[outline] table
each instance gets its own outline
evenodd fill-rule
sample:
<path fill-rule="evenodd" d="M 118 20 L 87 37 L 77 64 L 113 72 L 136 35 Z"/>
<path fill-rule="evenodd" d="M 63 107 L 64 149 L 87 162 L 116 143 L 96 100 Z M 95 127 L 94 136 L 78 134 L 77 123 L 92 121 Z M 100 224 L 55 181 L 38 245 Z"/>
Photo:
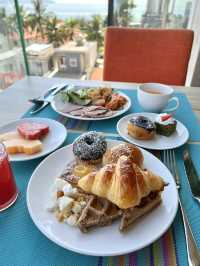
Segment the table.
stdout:
<path fill-rule="evenodd" d="M 50 258 L 52 265 L 59 266 L 63 265 L 71 266 L 72 264 L 65 264 L 66 259 L 72 261 L 74 265 L 105 265 L 135 265 L 139 266 L 154 265 L 162 265 L 173 266 L 177 265 L 186 266 L 186 257 L 184 236 L 181 223 L 180 213 L 178 213 L 172 229 L 160 239 L 148 247 L 137 253 L 129 254 L 129 256 L 121 256 L 117 258 L 98 258 L 84 257 L 80 255 L 66 251 L 55 245 L 43 236 L 32 223 L 28 215 L 25 200 L 25 193 L 28 181 L 33 171 L 40 161 L 39 160 L 28 163 L 13 164 L 14 172 L 16 176 L 21 193 L 21 196 L 17 202 L 15 207 L 11 208 L 0 217 L 0 243 L 4 243 L 4 247 L 9 247 L 0 258 L 0 265 L 12 266 L 21 266 L 22 261 L 27 263 L 34 260 L 34 264 L 29 265 L 48 265 Z M 56 79 L 47 79 L 35 77 L 29 77 L 16 83 L 0 95 L 0 125 L 23 115 L 31 105 L 27 102 L 27 98 L 39 96 L 48 88 L 56 83 L 65 82 L 69 83 L 72 82 L 78 85 L 99 85 L 103 82 Z M 183 186 L 181 196 L 198 243 L 200 243 L 199 228 L 199 205 L 194 203 L 192 199 L 186 177 L 183 170 L 182 157 L 182 149 L 180 148 L 177 152 L 176 156 Z M 200 114 L 200 110 L 197 103 L 200 99 L 200 92 L 199 88 L 185 88 L 181 87 L 177 92 L 185 91 L 192 103 L 193 110 Z M 200 144 L 200 126 L 195 118 L 193 121 L 192 139 L 197 138 L 195 142 Z M 130 90 L 136 89 L 136 84 L 124 83 L 116 83 L 111 83 L 113 88 L 128 89 L 127 93 L 132 94 Z M 192 145 L 190 147 L 193 158 L 196 158 L 197 164 L 200 151 L 200 145 Z M 56 117 L 49 106 L 45 111 L 37 115 L 42 116 L 48 116 L 55 119 L 60 119 L 60 117 Z M 78 130 L 74 136 L 74 130 L 68 130 L 71 131 L 65 144 L 70 144 L 75 136 L 81 134 Z M 187 120 L 191 121 L 191 106 L 189 116 L 188 111 L 181 115 L 185 122 L 187 115 Z M 107 131 L 106 135 L 109 137 L 117 137 L 117 133 L 111 134 Z M 17 246 L 11 239 L 15 233 L 17 238 Z M 1 264 L 2 256 L 5 264 Z M 183 113 L 182 108 L 178 113 Z M 99 122 L 98 126 L 103 126 Z M 20 244 L 24 248 L 20 249 Z M 10 257 L 10 252 L 14 255 Z M 134 104 L 136 97 L 136 93 L 135 93 Z M 0 244 L 0 253 L 2 248 Z M 154 257 L 154 263 L 151 262 Z M 184 197 L 189 194 L 188 198 Z M 194 134 L 196 130 L 198 134 Z M 15 216 L 15 220 L 11 219 Z M 84 264 L 80 264 L 84 260 Z M 106 129 L 105 124 L 103 129 Z"/>
<path fill-rule="evenodd" d="M 102 84 L 102 81 L 86 80 L 74 80 L 59 78 L 54 78 L 32 77 L 31 76 L 19 81 L 18 81 L 1 93 L 0 94 L 0 126 L 4 124 L 17 119 L 21 117 L 31 106 L 27 99 L 39 96 L 43 93 L 50 87 L 56 83 L 64 82 L 68 83 L 73 82 L 74 84 L 87 86 L 88 85 L 98 85 Z M 198 117 L 200 122 L 200 87 L 181 87 L 173 86 L 178 91 L 185 92 L 188 97 L 194 111 Z M 136 89 L 137 84 L 133 83 L 109 82 L 103 82 L 106 83 L 111 83 L 114 88 Z"/>

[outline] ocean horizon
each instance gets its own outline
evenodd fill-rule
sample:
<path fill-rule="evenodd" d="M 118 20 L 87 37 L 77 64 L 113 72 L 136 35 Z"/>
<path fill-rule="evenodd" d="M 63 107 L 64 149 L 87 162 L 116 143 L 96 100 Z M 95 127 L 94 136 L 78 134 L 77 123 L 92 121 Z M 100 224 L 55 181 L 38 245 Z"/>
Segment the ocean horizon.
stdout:
<path fill-rule="evenodd" d="M 43 0 L 43 4 L 45 8 L 47 13 L 51 13 L 55 14 L 58 18 L 63 19 L 74 17 L 78 18 L 82 17 L 86 19 L 90 19 L 92 15 L 98 14 L 104 17 L 107 15 L 107 8 L 108 10 L 107 4 L 108 0 Z M 133 9 L 133 18 L 134 22 L 139 22 L 142 16 L 145 12 L 147 3 L 147 0 L 135 0 L 136 8 Z M 11 0 L 0 0 L 0 7 L 5 7 L 8 14 L 14 13 L 14 5 Z M 188 0 L 177 0 L 175 7 L 175 13 L 178 14 L 183 15 L 185 10 L 185 5 Z M 22 5 L 28 12 L 32 12 L 33 8 L 31 0 L 18 0 L 20 5 Z"/>

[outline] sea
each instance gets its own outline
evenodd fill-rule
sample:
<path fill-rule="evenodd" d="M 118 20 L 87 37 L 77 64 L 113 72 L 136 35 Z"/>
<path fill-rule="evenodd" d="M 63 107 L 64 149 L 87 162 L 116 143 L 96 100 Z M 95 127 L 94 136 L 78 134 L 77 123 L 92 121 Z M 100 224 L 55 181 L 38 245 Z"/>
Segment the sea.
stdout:
<path fill-rule="evenodd" d="M 58 18 L 63 19 L 74 17 L 78 18 L 83 17 L 88 20 L 93 15 L 98 14 L 104 17 L 107 15 L 108 4 L 108 0 L 43 0 L 43 5 L 48 13 L 55 14 Z M 147 4 L 147 0 L 133 0 L 136 6 L 133 10 L 133 18 L 135 23 L 139 22 L 142 16 L 145 12 Z M 183 15 L 185 10 L 185 6 L 188 0 L 176 0 L 175 7 L 175 13 L 178 15 Z M 8 14 L 14 13 L 14 7 L 13 0 L 0 0 L 0 8 L 5 7 Z M 32 12 L 33 8 L 31 0 L 18 0 L 19 4 L 23 6 L 28 12 Z"/>

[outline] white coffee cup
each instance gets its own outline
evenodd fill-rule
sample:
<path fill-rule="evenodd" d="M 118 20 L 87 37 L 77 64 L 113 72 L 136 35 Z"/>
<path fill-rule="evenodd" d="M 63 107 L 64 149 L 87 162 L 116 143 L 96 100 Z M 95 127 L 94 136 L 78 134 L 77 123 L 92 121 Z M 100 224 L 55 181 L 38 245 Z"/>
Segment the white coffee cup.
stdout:
<path fill-rule="evenodd" d="M 157 83 L 146 83 L 139 86 L 137 91 L 137 95 L 138 101 L 141 106 L 144 110 L 144 111 L 151 112 L 155 112 L 155 113 L 163 111 L 164 112 L 172 112 L 176 110 L 179 106 L 179 100 L 177 97 L 173 97 L 173 95 L 174 89 L 171 87 L 163 84 Z M 167 106 L 170 101 L 175 101 L 176 103 L 175 107 L 163 110 Z"/>

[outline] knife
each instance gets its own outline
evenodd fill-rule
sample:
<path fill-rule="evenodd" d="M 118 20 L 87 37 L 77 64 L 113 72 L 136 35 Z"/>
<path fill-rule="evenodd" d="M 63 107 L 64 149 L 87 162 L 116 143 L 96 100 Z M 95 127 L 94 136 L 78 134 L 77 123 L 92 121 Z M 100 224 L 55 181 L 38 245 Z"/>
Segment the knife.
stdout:
<path fill-rule="evenodd" d="M 191 158 L 188 148 L 185 148 L 183 152 L 184 166 L 186 175 L 188 179 L 190 186 L 193 198 L 194 197 L 200 204 L 200 182 L 198 174 L 196 169 Z"/>
<path fill-rule="evenodd" d="M 52 100 L 55 95 L 59 92 L 67 87 L 68 88 L 74 86 L 72 85 L 60 84 L 56 89 L 54 85 L 54 89 L 53 86 L 51 90 L 51 87 L 42 97 L 37 100 L 43 104 L 38 105 L 37 107 L 37 103 L 35 107 L 33 107 L 33 109 L 29 112 L 32 114 L 34 114 L 40 111 L 46 107 Z"/>

